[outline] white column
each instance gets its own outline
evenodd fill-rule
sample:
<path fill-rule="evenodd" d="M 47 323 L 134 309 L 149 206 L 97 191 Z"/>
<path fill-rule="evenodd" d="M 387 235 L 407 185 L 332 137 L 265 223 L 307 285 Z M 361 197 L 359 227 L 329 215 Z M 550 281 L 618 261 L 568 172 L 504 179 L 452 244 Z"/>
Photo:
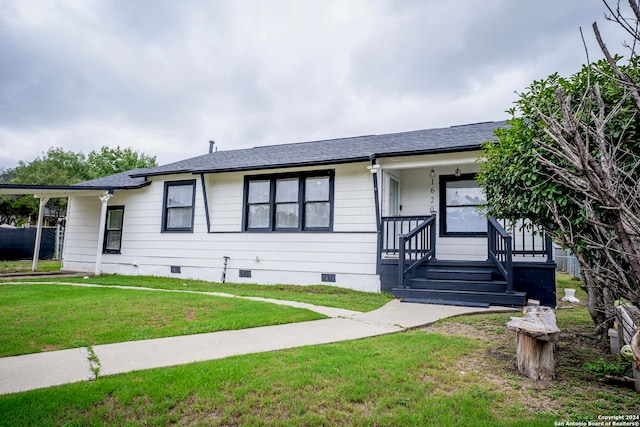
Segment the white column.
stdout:
<path fill-rule="evenodd" d="M 35 272 L 37 269 L 39 257 L 42 234 L 43 218 L 45 205 L 49 200 L 48 196 L 40 198 L 39 207 L 38 219 L 34 250 L 32 267 L 32 271 Z"/>
<path fill-rule="evenodd" d="M 107 207 L 109 199 L 114 195 L 108 192 L 107 192 L 99 196 L 102 204 L 101 209 L 99 228 L 98 241 L 96 253 L 95 275 L 97 276 L 101 274 L 101 264 L 103 249 L 104 241 L 104 237 L 106 225 Z"/>

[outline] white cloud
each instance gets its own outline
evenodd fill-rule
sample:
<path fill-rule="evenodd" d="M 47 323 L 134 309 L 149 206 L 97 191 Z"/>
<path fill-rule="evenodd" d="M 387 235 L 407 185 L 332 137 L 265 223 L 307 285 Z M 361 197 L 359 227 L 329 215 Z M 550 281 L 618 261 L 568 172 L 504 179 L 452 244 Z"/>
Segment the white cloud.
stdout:
<path fill-rule="evenodd" d="M 85 153 L 104 145 L 128 147 L 156 156 L 161 164 L 207 152 L 209 139 L 215 139 L 221 149 L 427 128 L 506 118 L 505 111 L 530 82 L 558 71 L 565 75 L 577 71 L 586 58 L 577 27 L 582 26 L 590 37 L 590 23 L 602 19 L 603 9 L 599 2 L 579 0 L 524 2 L 504 0 L 442 2 L 434 0 L 327 0 L 322 2 L 286 0 L 255 1 L 165 1 L 97 0 L 80 2 L 9 0 L 0 5 L 0 49 L 4 57 L 0 73 L 0 167 L 13 167 L 18 160 L 29 161 L 52 146 Z"/>

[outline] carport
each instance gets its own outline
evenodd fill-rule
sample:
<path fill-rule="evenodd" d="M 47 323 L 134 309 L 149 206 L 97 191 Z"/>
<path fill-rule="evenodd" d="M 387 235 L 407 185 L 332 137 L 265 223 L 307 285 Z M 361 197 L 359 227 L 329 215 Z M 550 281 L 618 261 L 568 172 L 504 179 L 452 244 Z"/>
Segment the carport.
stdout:
<path fill-rule="evenodd" d="M 98 243 L 96 251 L 96 259 L 95 274 L 99 276 L 101 268 L 102 250 L 105 235 L 107 204 L 116 189 L 112 187 L 92 186 L 52 186 L 32 185 L 10 184 L 0 184 L 0 195 L 32 195 L 39 200 L 39 207 L 37 225 L 36 238 L 33 257 L 32 271 L 36 271 L 38 264 L 42 234 L 44 210 L 46 203 L 52 198 L 67 198 L 71 196 L 78 197 L 98 197 L 101 202 L 101 213 L 99 226 Z"/>

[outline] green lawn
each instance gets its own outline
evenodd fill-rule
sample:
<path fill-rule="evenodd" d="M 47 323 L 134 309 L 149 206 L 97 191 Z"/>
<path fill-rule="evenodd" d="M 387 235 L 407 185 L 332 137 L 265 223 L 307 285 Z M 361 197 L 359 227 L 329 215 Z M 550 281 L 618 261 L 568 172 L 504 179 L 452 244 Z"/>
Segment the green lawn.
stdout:
<path fill-rule="evenodd" d="M 4 261 L 0 262 L 0 274 L 30 272 L 32 268 L 32 260 L 21 260 L 19 261 Z M 58 271 L 61 267 L 61 260 L 40 260 L 38 264 L 37 272 L 43 272 Z"/>
<path fill-rule="evenodd" d="M 487 347 L 481 340 L 447 336 L 421 331 L 403 333 L 362 340 L 259 354 L 101 378 L 93 382 L 75 384 L 0 397 L 0 411 L 4 425 L 80 426 L 91 425 L 227 425 L 332 426 L 336 425 L 425 426 L 493 425 L 548 426 L 553 424 L 553 414 L 525 410 L 509 393 L 483 381 L 483 375 L 465 366 L 465 359 Z"/>
<path fill-rule="evenodd" d="M 106 288 L 86 288 L 58 285 L 22 285 L 0 284 L 0 356 L 5 356 L 117 342 L 226 330 L 238 329 L 319 319 L 325 316 L 306 310 L 252 301 L 192 294 Z"/>
<path fill-rule="evenodd" d="M 599 416 L 639 414 L 640 396 L 632 390 L 603 383 L 582 365 L 600 359 L 612 362 L 616 359 L 605 351 L 606 343 L 597 341 L 592 335 L 593 327 L 583 304 L 560 303 L 557 317 L 563 333 L 555 351 L 557 380 L 549 382 L 536 382 L 522 376 L 516 370 L 514 335 L 506 329 L 506 323 L 513 313 L 479 315 L 450 318 L 423 329 L 359 340 L 250 355 L 98 378 L 94 381 L 0 396 L 0 426 L 171 425 L 224 425 L 331 426 L 336 425 L 377 426 L 551 426 L 558 424 L 597 422 Z M 558 295 L 562 296 L 564 286 L 578 288 L 578 283 L 560 275 Z M 584 302 L 585 294 L 578 290 L 577 296 Z"/>
<path fill-rule="evenodd" d="M 305 286 L 291 285 L 269 285 L 218 283 L 203 281 L 147 276 L 100 275 L 85 279 L 81 277 L 63 278 L 47 278 L 46 281 L 69 282 L 144 287 L 160 289 L 172 289 L 217 292 L 222 292 L 240 296 L 251 296 L 294 301 L 366 312 L 380 307 L 392 299 L 391 294 L 362 292 L 332 286 L 320 285 Z"/>

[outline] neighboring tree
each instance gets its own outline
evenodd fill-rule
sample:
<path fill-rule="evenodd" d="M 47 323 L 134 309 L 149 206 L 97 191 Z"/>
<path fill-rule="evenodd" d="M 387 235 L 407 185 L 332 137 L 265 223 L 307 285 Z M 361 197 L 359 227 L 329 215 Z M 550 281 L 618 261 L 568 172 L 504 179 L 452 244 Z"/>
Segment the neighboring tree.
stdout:
<path fill-rule="evenodd" d="M 156 159 L 128 148 L 122 149 L 118 147 L 114 149 L 105 146 L 99 151 L 91 151 L 87 157 L 81 152 L 66 151 L 61 148 L 51 148 L 29 163 L 20 160 L 16 168 L 0 171 L 0 183 L 43 185 L 69 185 L 141 167 L 151 167 L 156 166 Z M 0 196 L 0 222 L 13 223 L 20 225 L 34 219 L 38 212 L 38 200 L 30 196 Z M 50 199 L 47 205 L 54 218 L 63 217 L 66 209 L 66 199 Z"/>
<path fill-rule="evenodd" d="M 156 167 L 157 165 L 155 156 L 148 156 L 143 153 L 140 153 L 129 148 L 121 149 L 120 147 L 114 148 L 103 146 L 100 151 L 93 151 L 89 153 L 86 163 L 89 172 L 93 178 L 103 177 L 121 172 L 138 168 Z"/>
<path fill-rule="evenodd" d="M 497 144 L 486 143 L 483 150 L 484 163 L 479 179 L 485 189 L 488 203 L 488 215 L 509 219 L 528 218 L 538 224 L 544 225 L 555 241 L 574 252 L 580 264 L 583 275 L 583 285 L 589 296 L 588 306 L 598 332 L 604 334 L 611 323 L 614 301 L 621 297 L 640 305 L 640 61 L 632 47 L 627 64 L 621 64 L 622 57 L 611 55 L 602 41 L 596 23 L 593 28 L 606 59 L 586 65 L 576 74 L 568 78 L 552 75 L 545 80 L 533 82 L 510 111 L 509 127 L 496 131 Z M 635 42 L 640 40 L 635 24 L 629 24 L 618 7 L 615 11 L 605 2 L 611 17 L 630 32 Z M 636 23 L 640 18 L 640 13 L 634 0 L 628 0 Z"/>

